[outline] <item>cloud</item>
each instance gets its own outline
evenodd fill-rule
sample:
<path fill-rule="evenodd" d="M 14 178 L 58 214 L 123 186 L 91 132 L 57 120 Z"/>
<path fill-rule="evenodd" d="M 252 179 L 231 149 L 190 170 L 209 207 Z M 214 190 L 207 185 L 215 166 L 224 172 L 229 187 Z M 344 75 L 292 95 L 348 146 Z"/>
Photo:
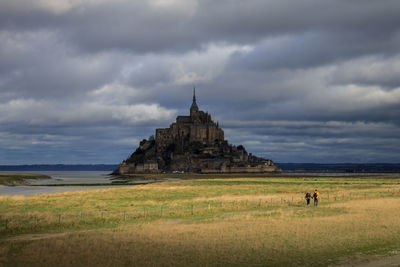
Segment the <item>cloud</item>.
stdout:
<path fill-rule="evenodd" d="M 158 123 L 161 121 L 167 121 L 172 119 L 176 111 L 166 109 L 156 104 L 114 105 L 103 104 L 96 102 L 84 102 L 77 105 L 46 101 L 36 101 L 32 99 L 17 99 L 4 104 L 0 104 L 0 112 L 5 115 L 0 118 L 0 123 L 19 123 L 33 125 L 83 125 L 113 124 L 118 123 L 124 125 Z"/>
<path fill-rule="evenodd" d="M 185 54 L 180 59 L 172 59 L 171 66 L 172 68 L 170 73 L 172 77 L 173 84 L 178 85 L 190 85 L 209 82 L 213 80 L 221 74 L 225 67 L 225 66 L 233 53 L 237 53 L 241 51 L 245 52 L 251 50 L 251 47 L 247 46 L 226 46 L 228 45 L 220 46 L 211 45 L 199 52 L 197 51 Z"/>
<path fill-rule="evenodd" d="M 226 137 L 233 143 L 240 144 L 244 144 L 247 150 L 270 159 L 273 154 L 273 159 L 278 162 L 317 162 L 322 163 L 337 162 L 341 163 L 346 162 L 398 162 L 398 157 L 399 149 L 393 147 L 393 144 L 398 144 L 398 137 L 400 133 L 399 127 L 393 124 L 371 123 L 315 122 L 304 121 L 302 122 L 277 121 L 273 122 L 250 122 L 246 123 L 240 122 L 232 122 L 228 125 L 234 124 L 234 128 L 227 126 L 224 128 Z"/>
<path fill-rule="evenodd" d="M 46 1 L 7 0 L 0 2 L 0 116 L 0 163 L 31 163 L 34 152 L 36 162 L 53 162 L 58 156 L 62 162 L 119 162 L 134 150 L 135 142 L 151 135 L 156 127 L 168 127 L 178 114 L 186 115 L 191 102 L 192 87 L 196 84 L 199 108 L 210 112 L 225 130 L 227 138 L 234 144 L 245 144 L 248 151 L 279 161 L 369 162 L 374 161 L 396 161 L 400 145 L 399 133 L 400 93 L 400 22 L 398 1 L 338 1 L 334 0 L 264 1 L 157 0 L 153 1 L 67 0 Z"/>
<path fill-rule="evenodd" d="M 110 80 L 115 74 L 116 64 L 118 64 L 118 58 L 110 54 L 92 55 L 86 55 L 78 54 L 74 49 L 67 46 L 55 33 L 46 31 L 21 32 L 20 33 L 10 32 L 0 32 L 0 38 L 4 41 L 0 43 L 0 55 L 2 58 L 2 63 L 0 67 L 0 85 L 2 91 L 8 91 L 23 97 L 42 97 L 46 98 L 57 97 L 69 97 L 88 89 L 99 86 L 106 81 Z"/>
<path fill-rule="evenodd" d="M 381 87 L 384 90 L 391 90 L 400 87 L 400 55 L 398 55 L 392 57 L 374 56 L 369 56 L 345 62 L 336 68 L 335 72 L 331 76 L 331 84 L 352 84 L 368 86 L 369 85 Z"/>
<path fill-rule="evenodd" d="M 274 36 L 308 32 L 347 32 L 347 38 L 353 37 L 359 41 L 361 36 L 374 36 L 374 42 L 370 37 L 368 41 L 374 43 L 387 38 L 398 30 L 396 26 L 399 21 L 397 12 L 399 5 L 397 1 L 385 1 L 385 3 L 358 1 L 347 2 L 330 0 L 322 2 L 315 0 L 303 0 L 294 2 L 287 0 L 277 2 L 271 1 L 258 1 L 244 2 L 236 0 L 228 3 L 224 1 L 121 1 L 38 1 L 34 2 L 18 1 L 3 1 L 0 7 L 2 19 L 0 25 L 7 25 L 21 29 L 41 28 L 54 29 L 62 29 L 66 38 L 86 51 L 117 49 L 125 49 L 138 52 L 175 51 L 191 50 L 207 43 L 227 42 L 237 44 L 250 44 Z M 340 33 L 335 36 L 340 39 Z"/>

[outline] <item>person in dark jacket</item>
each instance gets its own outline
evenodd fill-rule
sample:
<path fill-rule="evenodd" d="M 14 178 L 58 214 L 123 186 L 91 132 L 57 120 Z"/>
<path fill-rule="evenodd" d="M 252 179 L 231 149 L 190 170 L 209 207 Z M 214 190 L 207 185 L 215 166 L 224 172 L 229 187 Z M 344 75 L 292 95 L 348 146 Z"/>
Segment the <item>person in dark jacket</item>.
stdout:
<path fill-rule="evenodd" d="M 308 206 L 310 204 L 311 194 L 308 192 L 307 191 L 305 197 L 307 205 Z"/>

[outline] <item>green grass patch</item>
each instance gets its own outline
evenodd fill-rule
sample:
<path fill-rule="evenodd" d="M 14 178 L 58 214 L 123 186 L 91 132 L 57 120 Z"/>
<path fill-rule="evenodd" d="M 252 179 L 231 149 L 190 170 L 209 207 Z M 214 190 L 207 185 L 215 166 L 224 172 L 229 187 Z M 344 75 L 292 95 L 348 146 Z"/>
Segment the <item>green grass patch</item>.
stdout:
<path fill-rule="evenodd" d="M 31 180 L 46 179 L 50 179 L 51 177 L 46 175 L 28 174 L 0 174 L 0 184 L 3 185 L 11 186 L 18 185 L 26 184 L 26 180 L 30 179 Z"/>

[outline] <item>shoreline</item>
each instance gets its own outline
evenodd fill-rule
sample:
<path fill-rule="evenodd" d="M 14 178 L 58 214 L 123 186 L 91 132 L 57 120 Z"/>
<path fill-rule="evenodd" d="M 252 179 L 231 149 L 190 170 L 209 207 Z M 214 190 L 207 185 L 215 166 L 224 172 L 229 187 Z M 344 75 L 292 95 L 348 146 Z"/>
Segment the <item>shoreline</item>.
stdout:
<path fill-rule="evenodd" d="M 40 174 L 36 174 L 26 173 L 28 174 L 20 173 L 0 173 L 0 185 L 11 186 L 25 185 L 29 184 L 29 181 L 34 181 L 41 180 L 50 179 L 53 177 L 46 175 Z"/>

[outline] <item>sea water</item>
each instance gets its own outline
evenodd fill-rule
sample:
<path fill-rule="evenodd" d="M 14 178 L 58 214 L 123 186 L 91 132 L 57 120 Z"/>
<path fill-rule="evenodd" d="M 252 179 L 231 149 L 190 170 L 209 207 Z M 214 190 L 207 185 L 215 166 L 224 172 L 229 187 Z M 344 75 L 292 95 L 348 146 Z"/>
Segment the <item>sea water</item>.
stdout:
<path fill-rule="evenodd" d="M 114 177 L 110 175 L 110 171 L 17 171 L 13 172 L 7 171 L 0 171 L 0 173 L 34 174 L 38 174 L 47 175 L 51 177 L 50 179 L 37 179 L 27 180 L 28 185 L 18 186 L 0 186 L 0 196 L 14 196 L 18 195 L 23 196 L 29 196 L 54 193 L 61 193 L 66 192 L 99 189 L 122 187 L 124 187 L 119 185 L 112 185 L 113 179 Z M 94 184 L 103 184 L 96 186 L 88 186 Z M 48 186 L 50 185 L 67 185 L 65 186 Z M 110 185 L 103 185 L 108 184 Z"/>

